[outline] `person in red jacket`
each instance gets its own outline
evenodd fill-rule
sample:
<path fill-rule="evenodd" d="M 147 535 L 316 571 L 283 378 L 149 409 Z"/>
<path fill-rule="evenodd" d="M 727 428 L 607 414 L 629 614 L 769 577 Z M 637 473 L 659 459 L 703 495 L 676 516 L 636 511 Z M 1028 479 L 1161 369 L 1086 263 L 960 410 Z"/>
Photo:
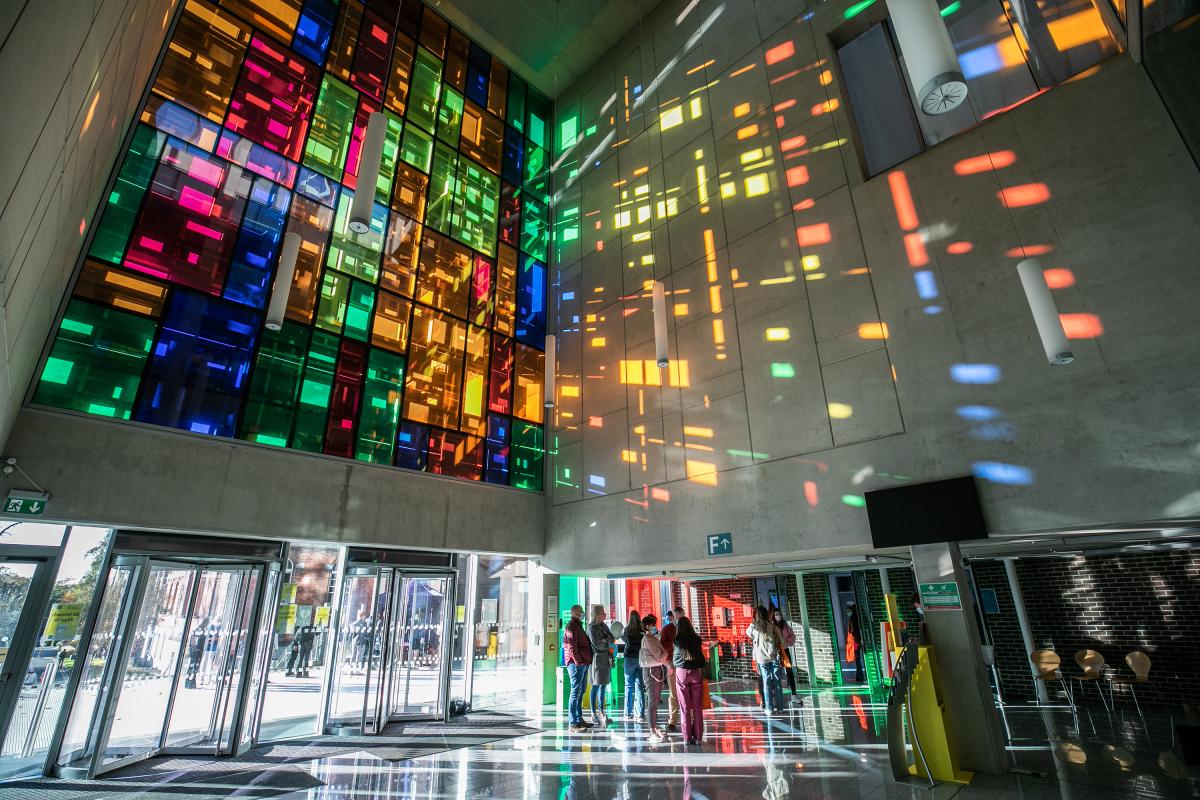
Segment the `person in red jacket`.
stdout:
<path fill-rule="evenodd" d="M 587 681 L 588 672 L 593 660 L 593 652 L 589 637 L 581 621 L 583 609 L 579 604 L 571 607 L 571 617 L 564 628 L 563 639 L 563 654 L 571 684 L 570 690 L 569 713 L 570 731 L 574 733 L 585 731 L 593 727 L 583 720 L 582 701 Z"/>

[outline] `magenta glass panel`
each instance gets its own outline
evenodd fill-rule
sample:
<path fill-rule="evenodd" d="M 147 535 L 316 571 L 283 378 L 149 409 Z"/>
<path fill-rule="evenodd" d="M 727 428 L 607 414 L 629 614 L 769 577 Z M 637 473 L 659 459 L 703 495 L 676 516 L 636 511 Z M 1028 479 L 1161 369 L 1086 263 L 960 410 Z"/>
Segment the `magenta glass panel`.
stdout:
<path fill-rule="evenodd" d="M 492 291 L 493 279 L 493 262 L 477 253 L 474 258 L 470 300 L 470 321 L 478 326 L 491 328 L 494 307 Z"/>
<path fill-rule="evenodd" d="M 362 394 L 363 378 L 368 350 L 366 345 L 344 339 L 341 344 L 330 403 L 324 449 L 324 453 L 347 458 L 353 458 L 354 444 L 354 427 Z"/>
<path fill-rule="evenodd" d="M 519 189 L 503 181 L 501 185 L 499 230 L 499 240 L 515 248 L 520 246 L 519 237 L 520 193 Z"/>
<path fill-rule="evenodd" d="M 368 10 L 365 15 L 358 37 L 358 45 L 355 53 L 353 71 L 350 81 L 354 86 L 377 101 L 382 102 L 387 81 L 389 60 L 392 47 L 392 26 L 387 24 L 376 14 Z"/>
<path fill-rule="evenodd" d="M 284 48 L 256 36 L 252 40 L 225 121 L 226 127 L 293 160 L 298 160 L 302 154 L 304 138 L 317 91 L 317 69 Z"/>
<path fill-rule="evenodd" d="M 249 139 L 226 130 L 222 133 L 216 149 L 218 155 L 274 182 L 282 184 L 290 189 L 294 187 L 298 171 L 297 164 Z"/>
<path fill-rule="evenodd" d="M 352 130 L 352 137 L 348 153 L 342 181 L 343 185 L 352 190 L 357 188 L 357 176 L 363 141 L 370 114 L 381 109 L 378 105 L 364 98 L 359 102 Z"/>
<path fill-rule="evenodd" d="M 215 295 L 220 294 L 251 184 L 251 177 L 239 168 L 171 138 L 166 145 L 137 221 L 124 262 L 126 267 Z"/>
<path fill-rule="evenodd" d="M 513 340 L 498 334 L 492 336 L 489 387 L 489 400 L 488 407 L 490 411 L 502 414 L 510 414 L 512 409 L 512 392 L 513 382 L 512 377 L 514 362 L 514 349 Z"/>

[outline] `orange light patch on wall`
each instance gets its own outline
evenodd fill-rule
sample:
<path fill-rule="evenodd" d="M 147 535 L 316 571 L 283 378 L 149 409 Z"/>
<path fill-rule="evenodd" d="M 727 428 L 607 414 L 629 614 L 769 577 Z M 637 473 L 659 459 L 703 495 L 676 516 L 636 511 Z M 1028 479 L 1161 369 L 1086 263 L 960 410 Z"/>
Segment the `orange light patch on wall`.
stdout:
<path fill-rule="evenodd" d="M 1092 339 L 1101 336 L 1104 332 L 1103 326 L 1098 316 L 1087 313 L 1066 313 L 1059 315 L 1065 333 L 1068 339 Z"/>
<path fill-rule="evenodd" d="M 904 244 L 907 258 L 911 266 L 915 268 L 925 266 L 928 262 L 928 256 L 923 237 L 920 233 L 911 233 L 904 236 Z"/>
<path fill-rule="evenodd" d="M 807 142 L 807 138 L 802 135 L 790 137 L 781 141 L 781 150 L 786 153 L 792 150 L 804 147 Z"/>
<path fill-rule="evenodd" d="M 796 230 L 797 240 L 800 247 L 807 247 L 823 245 L 831 242 L 832 238 L 831 230 L 828 223 L 817 223 L 819 224 L 798 227 Z"/>
<path fill-rule="evenodd" d="M 651 499 L 661 502 L 670 502 L 670 495 L 669 490 L 651 487 L 650 492 Z"/>
<path fill-rule="evenodd" d="M 819 116 L 823 114 L 830 113 L 834 111 L 840 107 L 840 102 L 837 98 L 833 98 L 824 102 L 814 105 L 811 110 L 812 117 Z"/>
<path fill-rule="evenodd" d="M 1057 49 L 1061 52 L 1108 38 L 1109 34 L 1097 9 L 1089 3 L 1084 10 L 1046 23 L 1047 27 Z"/>
<path fill-rule="evenodd" d="M 946 249 L 949 254 L 956 255 L 962 255 L 971 252 L 973 249 L 973 244 L 966 241 L 958 241 L 949 244 Z"/>
<path fill-rule="evenodd" d="M 1005 207 L 1010 208 L 1026 207 L 1043 203 L 1050 199 L 1051 195 L 1047 186 L 1043 183 L 1030 183 L 1005 188 L 996 193 Z"/>
<path fill-rule="evenodd" d="M 751 108 L 750 102 L 742 102 L 734 107 L 733 112 L 734 119 L 749 115 Z"/>
<path fill-rule="evenodd" d="M 810 179 L 809 170 L 804 164 L 789 168 L 786 172 L 787 183 L 790 188 L 808 183 Z"/>
<path fill-rule="evenodd" d="M 737 132 L 737 136 L 738 140 L 742 140 L 758 135 L 759 129 L 757 124 L 752 124 L 741 128 Z"/>
<path fill-rule="evenodd" d="M 819 501 L 818 488 L 815 482 L 810 480 L 804 482 L 804 489 L 805 499 L 810 507 L 815 508 L 819 505 Z"/>
<path fill-rule="evenodd" d="M 1028 246 L 1011 248 L 1005 252 L 1006 257 L 1023 259 L 1038 256 L 1045 255 L 1053 251 L 1053 245 L 1047 244 L 1040 244 Z"/>
<path fill-rule="evenodd" d="M 865 340 L 886 340 L 889 336 L 889 328 L 885 322 L 871 322 L 858 325 L 858 337 Z"/>
<path fill-rule="evenodd" d="M 686 459 L 686 474 L 689 481 L 695 482 L 710 486 L 717 486 L 717 476 L 715 464 L 708 462 L 698 461 L 691 459 Z"/>
<path fill-rule="evenodd" d="M 779 103 L 773 106 L 773 111 L 778 113 L 789 109 L 793 107 L 798 103 L 794 98 Z"/>
<path fill-rule="evenodd" d="M 823 86 L 828 86 L 832 84 L 833 79 L 833 75 L 830 70 L 826 69 L 819 74 L 819 83 Z"/>
<path fill-rule="evenodd" d="M 904 230 L 909 231 L 914 230 L 919 226 L 919 221 L 907 179 L 906 174 L 902 171 L 897 170 L 888 174 L 887 179 L 899 225 Z"/>
<path fill-rule="evenodd" d="M 603 428 L 603 419 L 600 417 L 592 416 L 588 418 L 588 423 L 590 427 L 599 428 Z"/>
<path fill-rule="evenodd" d="M 789 40 L 766 50 L 764 58 L 767 65 L 773 65 L 793 56 L 795 53 L 795 47 L 793 41 Z"/>
<path fill-rule="evenodd" d="M 1047 286 L 1051 289 L 1060 289 L 1069 287 L 1075 285 L 1075 277 L 1072 270 L 1064 268 L 1051 268 L 1043 271 Z"/>
<path fill-rule="evenodd" d="M 981 173 L 1010 166 L 1016 162 L 1016 156 L 1014 152 L 1009 150 L 1002 150 L 964 159 L 955 163 L 954 170 L 956 175 L 963 176 Z"/>

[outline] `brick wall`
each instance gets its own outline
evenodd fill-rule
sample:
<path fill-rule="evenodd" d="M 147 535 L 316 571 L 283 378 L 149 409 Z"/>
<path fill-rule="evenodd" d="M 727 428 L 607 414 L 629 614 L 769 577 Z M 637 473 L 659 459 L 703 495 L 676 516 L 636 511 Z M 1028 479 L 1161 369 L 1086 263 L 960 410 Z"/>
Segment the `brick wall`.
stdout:
<path fill-rule="evenodd" d="M 1014 604 L 1003 561 L 971 561 L 971 569 L 978 589 L 993 589 L 996 594 L 999 613 L 985 615 L 989 631 L 994 645 L 997 670 L 1000 676 L 1001 688 L 1005 700 L 1009 702 L 1034 700 L 1036 694 Z M 1057 689 L 1053 684 L 1050 688 L 1052 693 Z"/>
<path fill-rule="evenodd" d="M 838 685 L 840 681 L 837 656 L 834 641 L 836 635 L 829 604 L 828 578 L 824 573 L 808 573 L 803 575 L 806 602 L 809 621 L 809 639 L 812 645 L 814 676 L 807 676 L 807 659 L 803 637 L 797 636 L 796 659 L 805 668 L 800 671 L 810 685 L 819 686 Z"/>
<path fill-rule="evenodd" d="M 753 667 L 745 630 L 752 620 L 754 599 L 754 587 L 752 578 L 735 578 L 729 579 L 695 582 L 684 589 L 691 599 L 691 622 L 705 643 L 718 642 L 720 647 L 721 678 L 753 678 Z M 726 608 L 732 621 L 731 625 L 717 624 L 716 616 Z"/>
<path fill-rule="evenodd" d="M 908 567 L 889 568 L 887 572 L 891 593 L 895 595 L 901 619 L 911 627 L 917 626 L 920 621 L 919 616 L 911 604 L 911 597 L 917 592 L 915 579 L 912 569 Z"/>

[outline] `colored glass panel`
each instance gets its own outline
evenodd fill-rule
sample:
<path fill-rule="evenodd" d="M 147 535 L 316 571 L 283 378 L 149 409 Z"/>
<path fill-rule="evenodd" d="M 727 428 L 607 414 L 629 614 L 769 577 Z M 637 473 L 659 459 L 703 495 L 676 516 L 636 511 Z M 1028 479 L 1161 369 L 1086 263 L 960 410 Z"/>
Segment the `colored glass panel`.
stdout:
<path fill-rule="evenodd" d="M 298 167 L 295 189 L 298 193 L 330 208 L 335 207 L 338 190 L 338 184 L 330 178 L 306 167 Z"/>
<path fill-rule="evenodd" d="M 350 146 L 358 99 L 357 92 L 339 81 L 326 75 L 322 82 L 303 159 L 305 165 L 335 180 L 339 180 Z"/>
<path fill-rule="evenodd" d="M 258 308 L 265 306 L 274 266 L 287 217 L 290 192 L 260 176 L 254 180 L 246 207 L 223 294 L 228 299 Z"/>
<path fill-rule="evenodd" d="M 351 278 L 333 270 L 326 270 L 321 282 L 320 299 L 317 307 L 316 320 L 316 326 L 335 333 L 341 333 L 345 322 Z"/>
<path fill-rule="evenodd" d="M 158 338 L 146 368 L 144 383 L 135 416 L 138 421 L 217 436 L 233 436 L 250 364 L 251 355 L 260 327 L 260 317 L 250 310 L 210 296 L 177 289 L 170 297 Z"/>
<path fill-rule="evenodd" d="M 497 414 L 489 414 L 488 430 L 485 446 L 486 450 L 485 455 L 484 480 L 489 483 L 508 485 L 509 479 L 509 434 L 512 424 L 510 418 Z"/>
<path fill-rule="evenodd" d="M 377 204 L 373 208 L 369 231 L 359 234 L 350 230 L 349 225 L 354 192 L 343 188 L 339 201 L 326 266 L 373 283 L 377 282 L 385 228 L 387 221 L 387 209 Z"/>
<path fill-rule="evenodd" d="M 405 419 L 448 428 L 456 427 L 459 419 L 460 396 L 466 335 L 466 324 L 440 312 L 418 305 L 414 307 L 409 354 L 408 373 L 406 377 L 403 411 Z"/>
<path fill-rule="evenodd" d="M 544 345 L 546 330 L 546 268 L 544 264 L 529 256 L 522 256 L 521 265 L 517 283 L 517 318 L 515 336 L 519 341 L 540 348 Z"/>
<path fill-rule="evenodd" d="M 324 62 L 329 46 L 332 33 L 337 17 L 337 6 L 329 0 L 307 0 L 298 20 L 291 48 L 317 65 Z"/>
<path fill-rule="evenodd" d="M 529 255 L 542 261 L 546 260 L 549 243 L 548 206 L 527 193 L 523 195 L 521 214 L 521 250 Z"/>
<path fill-rule="evenodd" d="M 547 152 L 542 148 L 532 145 L 527 145 L 526 150 L 524 190 L 544 205 L 549 203 L 549 172 L 547 158 Z"/>
<path fill-rule="evenodd" d="M 111 191 L 100 215 L 100 221 L 89 250 L 89 256 L 116 264 L 123 260 L 125 249 L 142 201 L 154 173 L 162 146 L 167 136 L 140 124 L 135 130 L 131 143 Z"/>
<path fill-rule="evenodd" d="M 331 40 L 331 44 L 326 63 L 327 74 L 347 82 L 351 75 L 355 45 L 358 37 L 364 12 L 361 2 L 341 2 L 339 15 Z"/>
<path fill-rule="evenodd" d="M 444 58 L 449 30 L 449 25 L 447 21 L 428 6 L 425 6 L 421 25 L 420 44 L 429 50 L 439 58 Z"/>
<path fill-rule="evenodd" d="M 498 245 L 495 285 L 495 311 L 496 317 L 495 328 L 498 332 L 510 335 L 515 331 L 517 306 L 518 258 L 516 249 L 503 245 Z"/>
<path fill-rule="evenodd" d="M 387 107 L 399 114 L 404 114 L 407 106 L 415 47 L 413 40 L 399 32 L 395 38 L 390 75 L 388 82 L 385 103 Z"/>
<path fill-rule="evenodd" d="M 392 195 L 392 208 L 420 222 L 424 220 L 426 193 L 426 188 L 428 184 L 428 176 L 409 165 L 404 163 L 397 163 L 394 191 Z"/>
<path fill-rule="evenodd" d="M 373 287 L 359 281 L 352 281 L 349 288 L 345 322 L 345 336 L 364 342 L 368 341 L 371 331 L 372 317 L 376 293 Z"/>
<path fill-rule="evenodd" d="M 489 81 L 487 108 L 491 113 L 504 120 L 507 106 L 507 88 L 509 71 L 505 65 L 494 58 L 491 63 L 491 73 Z"/>
<path fill-rule="evenodd" d="M 373 345 L 402 353 L 406 352 L 408 347 L 408 336 L 412 305 L 411 301 L 397 296 L 385 291 L 378 292 L 371 340 Z"/>
<path fill-rule="evenodd" d="M 483 440 L 477 437 L 451 431 L 432 430 L 430 434 L 427 472 L 472 480 L 481 480 L 483 467 Z"/>
<path fill-rule="evenodd" d="M 460 143 L 462 151 L 478 161 L 494 173 L 500 173 L 504 144 L 505 126 L 501 119 L 490 114 L 468 100 L 464 107 Z"/>
<path fill-rule="evenodd" d="M 492 339 L 490 370 L 488 407 L 490 411 L 506 415 L 511 413 L 514 359 L 514 340 L 497 334 Z"/>
<path fill-rule="evenodd" d="M 524 134 L 526 130 L 526 106 L 527 84 L 515 74 L 510 74 L 508 85 L 507 110 L 507 123 Z"/>
<path fill-rule="evenodd" d="M 75 286 L 74 296 L 88 298 L 101 304 L 157 318 L 161 315 L 167 292 L 167 286 L 144 276 L 130 273 L 89 258 L 85 260 Z"/>
<path fill-rule="evenodd" d="M 384 92 L 389 76 L 388 71 L 389 61 L 392 51 L 392 26 L 376 14 L 368 10 L 365 15 L 359 34 L 351 80 L 351 84 L 380 103 L 384 100 Z"/>
<path fill-rule="evenodd" d="M 489 255 L 495 254 L 499 182 L 496 176 L 464 157 L 459 161 L 457 178 L 455 186 L 454 209 L 452 217 L 452 235 L 460 241 Z"/>
<path fill-rule="evenodd" d="M 486 107 L 488 94 L 488 72 L 481 70 L 469 63 L 468 68 L 465 95 L 473 102 L 480 106 Z"/>
<path fill-rule="evenodd" d="M 416 470 L 424 470 L 428 460 L 428 452 L 429 430 L 427 426 L 412 422 L 402 421 L 397 434 L 395 464 L 400 467 Z"/>
<path fill-rule="evenodd" d="M 328 413 L 330 394 L 332 389 L 339 342 L 337 336 L 314 330 L 308 352 L 296 415 L 296 422 L 291 447 L 310 452 L 322 452 L 326 420 Z"/>
<path fill-rule="evenodd" d="M 512 127 L 506 127 L 501 172 L 503 180 L 516 186 L 522 186 L 524 182 L 525 156 L 525 140 L 519 131 Z"/>
<path fill-rule="evenodd" d="M 475 325 L 491 328 L 494 308 L 493 282 L 494 268 L 490 260 L 476 253 L 474 257 L 474 268 L 472 276 L 470 300 L 470 322 Z"/>
<path fill-rule="evenodd" d="M 212 152 L 218 140 L 221 130 L 220 126 L 188 109 L 158 95 L 150 94 L 140 116 L 140 121 L 174 137 L 194 145 L 208 152 Z"/>
<path fill-rule="evenodd" d="M 444 87 L 439 107 L 437 129 L 437 138 L 452 147 L 457 147 L 461 131 L 464 102 L 463 96 L 450 87 Z"/>
<path fill-rule="evenodd" d="M 352 458 L 354 453 L 355 437 L 354 429 L 363 389 L 363 378 L 366 367 L 367 347 L 355 342 L 343 341 L 340 346 L 331 395 L 324 445 L 324 453 L 345 458 Z"/>
<path fill-rule="evenodd" d="M 153 87 L 153 91 L 218 123 L 223 120 L 232 92 L 235 80 L 251 35 L 251 28 L 229 14 L 199 0 L 188 0 L 173 34 L 171 44 L 167 47 Z"/>
<path fill-rule="evenodd" d="M 238 227 L 250 188 L 251 178 L 239 169 L 196 148 L 170 140 L 165 147 L 149 191 L 146 195 L 124 262 L 126 267 L 212 294 L 220 294 L 236 239 Z"/>
<path fill-rule="evenodd" d="M 451 217 L 454 209 L 457 166 L 458 157 L 456 152 L 439 142 L 435 147 L 432 164 L 428 204 L 426 211 L 425 225 L 448 236 L 451 231 Z"/>
<path fill-rule="evenodd" d="M 408 125 L 404 132 L 401 150 L 401 159 L 421 171 L 428 174 L 430 169 L 430 164 L 433 152 L 433 140 L 429 134 L 412 125 Z"/>
<path fill-rule="evenodd" d="M 312 321 L 317 295 L 317 284 L 324 258 L 327 243 L 334 219 L 334 211 L 305 197 L 295 197 L 290 208 L 287 232 L 295 232 L 301 236 L 301 245 L 289 295 L 287 317 L 308 323 Z"/>
<path fill-rule="evenodd" d="M 304 137 L 317 90 L 315 68 L 277 44 L 256 36 L 252 39 L 238 83 L 234 91 L 225 122 L 227 128 L 293 160 L 301 157 Z"/>
<path fill-rule="evenodd" d="M 552 103 L 534 89 L 528 88 L 526 103 L 527 109 L 527 128 L 524 132 L 537 147 L 544 149 L 549 148 L 548 132 L 551 116 Z"/>
<path fill-rule="evenodd" d="M 465 319 L 469 310 L 469 292 L 472 267 L 472 255 L 469 249 L 426 228 L 423 235 L 419 262 L 420 266 L 416 292 L 416 301 Z"/>
<path fill-rule="evenodd" d="M 511 247 L 520 247 L 520 215 L 521 197 L 520 190 L 510 184 L 502 182 L 501 187 L 499 219 L 499 241 Z"/>
<path fill-rule="evenodd" d="M 471 41 L 457 29 L 451 29 L 445 58 L 444 75 L 445 82 L 461 92 L 465 89 L 467 65 L 467 60 Z"/>
<path fill-rule="evenodd" d="M 466 341 L 463 392 L 459 430 L 481 436 L 486 434 L 486 412 L 489 377 L 489 365 L 490 333 L 485 329 L 469 326 Z"/>
<path fill-rule="evenodd" d="M 518 342 L 515 347 L 515 390 L 513 406 L 513 417 L 540 424 L 544 419 L 544 379 L 545 357 L 542 352 Z"/>
<path fill-rule="evenodd" d="M 350 189 L 356 189 L 359 160 L 364 137 L 370 114 L 379 109 L 366 98 L 360 98 L 352 128 L 351 141 L 347 154 L 343 174 L 340 178 L 342 185 Z"/>
<path fill-rule="evenodd" d="M 250 389 L 238 434 L 241 439 L 283 447 L 287 446 L 292 430 L 305 362 L 305 355 L 308 343 L 308 328 L 286 319 L 279 331 L 264 331 L 254 366 Z"/>
<path fill-rule="evenodd" d="M 355 454 L 356 459 L 373 463 L 392 464 L 399 425 L 405 365 L 404 358 L 373 348 L 369 356 L 367 373 L 363 388 L 363 400 L 359 418 Z"/>
<path fill-rule="evenodd" d="M 267 179 L 291 188 L 295 185 L 299 169 L 295 163 L 251 140 L 223 129 L 216 147 L 217 155 Z"/>
<path fill-rule="evenodd" d="M 68 305 L 39 378 L 33 401 L 44 405 L 125 419 L 130 418 L 145 362 L 152 345 L 156 325 L 154 321 L 137 315 L 95 305 L 83 300 L 73 299 Z"/>
<path fill-rule="evenodd" d="M 290 41 L 300 18 L 301 0 L 222 0 L 222 6 L 246 19 L 283 42 Z"/>
<path fill-rule="evenodd" d="M 429 132 L 434 131 L 441 84 L 442 62 L 427 50 L 418 47 L 414 65 L 407 118 L 410 123 L 414 123 Z"/>
<path fill-rule="evenodd" d="M 415 290 L 418 265 L 418 254 L 422 233 L 422 226 L 402 214 L 396 213 L 391 215 L 388 227 L 388 233 L 384 245 L 382 273 L 380 283 L 381 287 L 411 298 Z"/>
<path fill-rule="evenodd" d="M 512 433 L 511 458 L 511 472 L 510 477 L 511 485 L 519 488 L 537 491 L 543 490 L 544 460 L 544 432 L 542 426 L 523 422 L 514 423 Z"/>

